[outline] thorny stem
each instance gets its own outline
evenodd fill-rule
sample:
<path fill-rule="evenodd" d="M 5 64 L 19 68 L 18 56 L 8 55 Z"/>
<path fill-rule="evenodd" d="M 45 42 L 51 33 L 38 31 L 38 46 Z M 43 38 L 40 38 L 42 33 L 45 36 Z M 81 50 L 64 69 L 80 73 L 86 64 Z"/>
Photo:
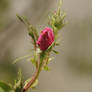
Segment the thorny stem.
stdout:
<path fill-rule="evenodd" d="M 36 70 L 33 76 L 32 77 L 32 78 L 23 88 L 21 92 L 27 92 L 30 87 L 36 80 L 38 78 L 42 68 L 42 66 L 46 65 L 47 63 L 48 65 L 48 58 L 49 60 L 48 56 L 49 58 L 49 54 L 48 52 L 47 57 L 44 62 L 43 59 L 41 62 L 40 56 L 41 54 L 39 52 L 38 56 L 38 60 L 36 66 Z M 37 47 L 35 50 L 36 52 Z M 53 48 L 55 45 L 54 43 L 54 45 Z M 44 64 L 45 65 L 43 65 L 43 64 Z"/>
<path fill-rule="evenodd" d="M 41 71 L 41 66 L 42 64 L 40 62 L 40 56 L 39 54 L 39 59 L 37 65 L 36 71 L 32 78 L 27 84 L 27 86 L 26 84 L 22 90 L 22 92 L 27 92 L 31 85 L 35 82 L 39 75 Z"/>

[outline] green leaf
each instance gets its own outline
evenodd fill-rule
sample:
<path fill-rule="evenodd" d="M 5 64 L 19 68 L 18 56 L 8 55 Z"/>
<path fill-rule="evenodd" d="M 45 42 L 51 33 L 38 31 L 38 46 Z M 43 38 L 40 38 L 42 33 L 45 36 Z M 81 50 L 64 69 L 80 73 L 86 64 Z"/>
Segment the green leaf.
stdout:
<path fill-rule="evenodd" d="M 12 87 L 8 84 L 3 82 L 0 82 L 0 92 L 14 92 Z"/>
<path fill-rule="evenodd" d="M 36 60 L 33 58 L 32 58 L 29 60 L 33 63 L 32 64 L 36 66 Z"/>
<path fill-rule="evenodd" d="M 36 66 L 38 59 L 38 53 L 39 55 L 42 51 L 38 48 L 37 49 L 34 53 L 34 57 L 29 59 L 30 62 L 32 62 L 32 64 Z"/>
<path fill-rule="evenodd" d="M 36 42 L 38 38 L 38 33 L 36 29 L 33 25 L 29 25 L 28 27 L 29 37 L 30 35 L 33 41 L 34 46 L 38 45 L 36 43 Z"/>
<path fill-rule="evenodd" d="M 27 18 L 24 16 L 19 16 L 17 13 L 16 15 L 21 22 L 25 24 L 28 30 L 29 34 L 31 37 L 33 41 L 34 46 L 36 47 L 36 42 L 38 38 L 38 33 L 36 29 L 33 25 L 31 25 Z"/>
<path fill-rule="evenodd" d="M 60 46 L 60 43 L 56 42 L 55 44 L 56 46 Z"/>
<path fill-rule="evenodd" d="M 17 18 L 23 23 L 25 24 L 23 18 L 17 14 L 16 13 Z"/>
<path fill-rule="evenodd" d="M 22 88 L 23 88 L 22 79 L 22 75 L 20 70 L 18 73 L 18 78 L 15 82 L 14 89 L 15 92 L 21 92 Z"/>
<path fill-rule="evenodd" d="M 48 63 L 49 63 L 55 58 L 53 57 L 48 59 Z"/>
<path fill-rule="evenodd" d="M 34 26 L 30 24 L 28 29 L 29 31 L 29 36 L 31 32 L 32 33 L 33 33 L 34 36 L 37 41 L 38 35 L 37 30 Z"/>
<path fill-rule="evenodd" d="M 56 54 L 59 54 L 59 52 L 55 50 L 51 50 Z"/>
<path fill-rule="evenodd" d="M 60 1 L 59 6 L 57 12 L 53 14 L 50 18 L 50 20 L 49 25 L 53 28 L 55 37 L 55 41 L 57 39 L 58 35 L 58 31 L 64 27 L 65 23 L 64 19 L 66 15 L 63 10 L 62 8 L 61 10 L 62 2 L 63 1 Z"/>
<path fill-rule="evenodd" d="M 34 57 L 33 58 L 29 58 L 28 61 L 29 61 L 34 65 L 36 66 L 37 65 L 38 57 L 39 54 L 43 52 L 41 51 L 38 47 L 36 51 L 34 51 Z"/>
<path fill-rule="evenodd" d="M 20 16 L 17 14 L 16 13 L 17 18 L 28 27 L 30 24 L 28 20 L 25 16 Z"/>
<path fill-rule="evenodd" d="M 31 56 L 32 55 L 27 55 L 20 57 L 14 60 L 13 63 L 14 64 L 22 60 Z"/>
<path fill-rule="evenodd" d="M 46 66 L 48 65 L 44 66 L 44 70 L 47 71 L 49 71 L 50 70 L 48 66 Z"/>

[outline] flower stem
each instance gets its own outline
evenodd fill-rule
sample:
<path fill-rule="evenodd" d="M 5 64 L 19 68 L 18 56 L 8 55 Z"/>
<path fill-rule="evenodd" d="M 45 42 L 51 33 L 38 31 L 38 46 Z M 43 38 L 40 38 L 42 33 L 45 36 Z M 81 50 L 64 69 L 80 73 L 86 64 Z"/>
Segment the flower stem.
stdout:
<path fill-rule="evenodd" d="M 36 70 L 31 80 L 23 87 L 22 92 L 27 92 L 31 85 L 35 82 L 39 75 L 41 71 L 41 68 L 42 64 L 40 62 L 40 55 L 39 57 L 39 61 L 38 59 Z"/>

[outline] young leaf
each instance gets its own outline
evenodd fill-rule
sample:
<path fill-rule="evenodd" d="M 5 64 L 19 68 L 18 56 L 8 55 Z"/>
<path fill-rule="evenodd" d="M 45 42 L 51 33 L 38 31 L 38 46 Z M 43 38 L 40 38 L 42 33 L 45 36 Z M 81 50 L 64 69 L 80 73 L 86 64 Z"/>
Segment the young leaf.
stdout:
<path fill-rule="evenodd" d="M 51 50 L 56 54 L 59 54 L 59 52 L 55 50 Z"/>
<path fill-rule="evenodd" d="M 32 38 L 35 49 L 36 49 L 36 42 L 38 38 L 38 34 L 36 28 L 32 25 L 30 23 L 26 17 L 24 16 L 19 16 L 18 14 L 16 15 L 21 22 L 25 24 L 28 30 L 29 34 L 31 37 Z"/>
<path fill-rule="evenodd" d="M 25 16 L 20 16 L 17 14 L 16 13 L 17 18 L 28 27 L 30 24 L 28 20 Z"/>
<path fill-rule="evenodd" d="M 14 60 L 13 63 L 14 65 L 17 61 L 18 62 L 22 60 L 31 56 L 32 55 L 27 55 L 20 57 Z"/>
<path fill-rule="evenodd" d="M 15 81 L 14 90 L 16 92 L 21 92 L 21 91 L 23 87 L 22 80 L 22 75 L 20 70 L 18 73 L 18 80 Z"/>
<path fill-rule="evenodd" d="M 32 63 L 32 64 L 36 66 L 36 60 L 34 58 L 30 58 L 30 60 Z"/>
<path fill-rule="evenodd" d="M 47 64 L 51 62 L 54 58 L 53 56 L 52 58 L 50 58 L 48 59 L 48 63 Z"/>
<path fill-rule="evenodd" d="M 35 27 L 32 26 L 34 25 L 29 25 L 28 27 L 29 37 L 30 35 L 33 41 L 34 46 L 36 49 L 36 44 L 37 46 L 36 42 L 38 38 L 38 33 Z"/>
<path fill-rule="evenodd" d="M 61 11 L 62 2 L 60 2 L 57 12 L 55 14 L 54 13 L 50 19 L 49 25 L 53 28 L 55 36 L 55 41 L 57 39 L 58 35 L 58 31 L 64 27 L 65 23 L 64 19 L 66 15 L 65 14 L 63 11 L 62 9 Z"/>
<path fill-rule="evenodd" d="M 59 46 L 60 44 L 61 43 L 57 42 L 56 41 L 55 46 Z"/>
<path fill-rule="evenodd" d="M 12 87 L 8 84 L 3 82 L 0 82 L 0 89 L 1 91 L 0 92 L 14 92 Z"/>
<path fill-rule="evenodd" d="M 50 70 L 48 66 L 46 66 L 48 65 L 44 66 L 44 70 L 47 71 L 49 71 Z"/>

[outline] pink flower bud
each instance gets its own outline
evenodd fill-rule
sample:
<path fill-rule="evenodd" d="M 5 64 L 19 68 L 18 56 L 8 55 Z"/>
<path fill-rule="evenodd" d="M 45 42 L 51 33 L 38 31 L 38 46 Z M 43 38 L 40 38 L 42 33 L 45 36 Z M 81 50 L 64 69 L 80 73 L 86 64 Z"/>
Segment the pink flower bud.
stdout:
<path fill-rule="evenodd" d="M 53 29 L 49 28 L 50 27 L 46 27 L 41 33 L 37 41 L 37 43 L 39 47 L 42 51 L 46 50 L 53 42 L 54 40 L 54 36 Z"/>

